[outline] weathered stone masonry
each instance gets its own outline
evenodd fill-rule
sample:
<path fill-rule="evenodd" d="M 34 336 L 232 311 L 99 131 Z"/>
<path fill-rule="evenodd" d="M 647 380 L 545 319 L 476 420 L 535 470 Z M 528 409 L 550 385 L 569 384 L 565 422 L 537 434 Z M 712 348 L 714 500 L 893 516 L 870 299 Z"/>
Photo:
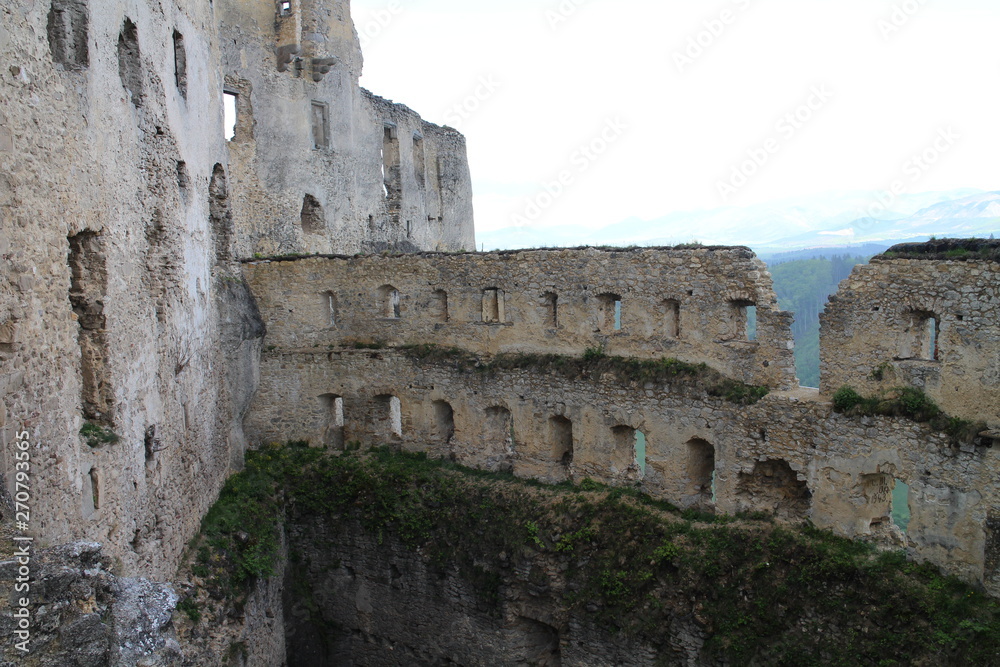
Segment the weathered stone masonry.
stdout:
<path fill-rule="evenodd" d="M 603 348 L 607 354 L 647 357 L 669 356 L 692 362 L 705 362 L 733 378 L 778 389 L 796 388 L 789 313 L 779 311 L 767 269 L 747 248 L 696 248 L 692 249 L 580 250 L 544 250 L 478 254 L 429 254 L 392 257 L 320 258 L 246 264 L 247 276 L 269 324 L 268 344 L 283 347 L 342 345 L 354 341 L 380 341 L 390 344 L 434 342 L 486 354 L 517 351 L 580 355 L 586 348 Z M 756 335 L 749 339 L 746 307 L 757 307 Z"/>
<path fill-rule="evenodd" d="M 1000 422 L 1000 273 L 996 262 L 874 258 L 870 265 L 856 268 L 822 315 L 821 390 L 828 396 L 846 384 L 868 393 L 896 385 L 920 387 L 950 414 L 990 422 L 995 428 Z"/>
<path fill-rule="evenodd" d="M 793 521 L 808 520 L 841 534 L 908 548 L 911 553 L 1000 593 L 997 551 L 998 460 L 989 438 L 958 447 L 945 435 L 908 420 L 841 416 L 815 390 L 788 389 L 788 378 L 773 371 L 790 352 L 787 315 L 770 309 L 770 284 L 749 253 L 738 249 L 649 249 L 617 252 L 586 249 L 447 256 L 321 258 L 249 263 L 244 267 L 270 329 L 261 367 L 261 387 L 248 416 L 247 431 L 254 442 L 303 439 L 337 448 L 353 441 L 391 445 L 552 482 L 589 477 L 613 484 L 637 484 L 653 495 L 685 507 L 713 507 L 724 512 L 765 511 Z M 445 362 L 425 363 L 395 346 L 430 342 L 484 354 L 515 351 L 578 355 L 601 344 L 611 353 L 704 361 L 734 377 L 766 384 L 778 390 L 749 408 L 709 397 L 684 385 L 641 384 L 612 376 L 575 380 L 530 369 L 484 373 Z M 759 303 L 757 341 L 727 339 L 740 303 Z M 891 520 L 891 489 L 899 482 L 908 485 L 911 521 L 904 536 Z M 600 297 L 614 294 L 621 328 L 617 330 Z M 909 265 L 897 263 L 887 279 L 905 285 Z M 843 345 L 837 334 L 824 328 L 824 344 Z M 384 349 L 354 349 L 356 343 L 382 342 Z M 676 297 L 680 311 L 661 308 Z M 553 328 L 551 294 L 559 306 Z M 920 293 L 924 286 L 911 279 L 910 289 Z M 744 356 L 726 356 L 734 344 Z"/>
<path fill-rule="evenodd" d="M 1 9 L 0 52 L 7 64 L 0 85 L 0 467 L 11 486 L 14 433 L 27 429 L 32 445 L 32 533 L 47 545 L 82 539 L 99 542 L 124 573 L 168 578 L 226 477 L 242 465 L 246 442 L 241 425 L 256 385 L 263 326 L 235 259 L 261 252 L 355 252 L 387 249 L 455 251 L 474 247 L 470 176 L 462 135 L 423 121 L 416 113 L 359 88 L 362 59 L 347 0 L 235 0 L 104 3 L 78 0 L 5 3 Z M 91 448 L 78 433 L 87 421 L 116 433 L 118 441 Z M 236 102 L 235 135 L 228 141 L 224 121 L 225 100 Z"/>

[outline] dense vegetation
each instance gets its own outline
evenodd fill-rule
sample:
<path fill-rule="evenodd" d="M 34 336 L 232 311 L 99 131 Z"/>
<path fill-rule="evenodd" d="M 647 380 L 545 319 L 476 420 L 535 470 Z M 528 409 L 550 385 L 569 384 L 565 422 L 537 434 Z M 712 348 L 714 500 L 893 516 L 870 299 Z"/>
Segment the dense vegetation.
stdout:
<path fill-rule="evenodd" d="M 481 596 L 484 608 L 498 611 L 501 587 L 518 584 L 512 572 L 544 577 L 545 563 L 564 570 L 568 585 L 553 590 L 556 602 L 617 632 L 663 646 L 671 618 L 694 618 L 709 638 L 705 651 L 729 664 L 808 665 L 1000 665 L 1000 606 L 973 589 L 926 566 L 908 563 L 902 553 L 878 553 L 866 544 L 845 540 L 807 526 L 795 528 L 776 525 L 762 517 L 717 517 L 679 510 L 628 489 L 611 489 L 589 481 L 552 487 L 465 469 L 419 456 L 377 450 L 368 454 L 330 455 L 320 450 L 289 446 L 249 453 L 246 470 L 232 478 L 204 522 L 193 570 L 216 596 L 238 596 L 254 578 L 269 576 L 277 558 L 279 525 L 284 519 L 302 524 L 322 518 L 327 526 L 367 530 L 380 543 L 391 538 L 428 556 L 432 567 L 457 568 Z M 199 604 L 191 597 L 183 604 L 194 619 Z"/>
<path fill-rule="evenodd" d="M 839 389 L 833 396 L 833 406 L 835 411 L 851 415 L 904 417 L 919 422 L 929 424 L 932 428 L 948 434 L 955 445 L 973 444 L 981 433 L 989 428 L 985 422 L 968 420 L 947 415 L 937 404 L 920 389 L 912 387 L 895 387 L 884 390 L 873 396 L 862 396 L 853 388 L 845 386 Z"/>
<path fill-rule="evenodd" d="M 768 268 L 774 278 L 774 288 L 779 300 L 780 307 L 795 314 L 792 331 L 795 342 L 795 355 L 797 372 L 802 386 L 819 387 L 819 314 L 825 307 L 828 297 L 836 291 L 840 282 L 848 277 L 855 265 L 865 263 L 868 257 L 835 256 L 829 259 L 822 258 L 791 261 L 772 265 Z"/>

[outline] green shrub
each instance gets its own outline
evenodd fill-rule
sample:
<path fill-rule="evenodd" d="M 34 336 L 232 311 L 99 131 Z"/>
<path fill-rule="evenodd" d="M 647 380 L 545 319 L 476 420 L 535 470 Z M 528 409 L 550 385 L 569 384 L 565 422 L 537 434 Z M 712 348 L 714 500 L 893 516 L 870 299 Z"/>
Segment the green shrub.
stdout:
<path fill-rule="evenodd" d="M 115 444 L 120 440 L 119 436 L 112 430 L 91 422 L 86 422 L 81 429 L 79 433 L 90 447 L 95 448 L 105 444 Z"/>

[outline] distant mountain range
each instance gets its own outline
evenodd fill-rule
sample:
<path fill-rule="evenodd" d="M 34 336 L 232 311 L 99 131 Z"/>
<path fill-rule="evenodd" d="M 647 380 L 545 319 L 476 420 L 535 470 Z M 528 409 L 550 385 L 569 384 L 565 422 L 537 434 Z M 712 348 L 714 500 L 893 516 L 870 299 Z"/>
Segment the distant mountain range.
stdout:
<path fill-rule="evenodd" d="M 873 255 L 898 242 L 925 240 L 930 237 L 986 237 L 1000 232 L 1000 193 L 969 189 L 950 191 L 900 195 L 887 203 L 885 193 L 865 192 L 841 192 L 786 200 L 742 208 L 728 207 L 711 210 L 675 212 L 654 220 L 629 219 L 603 228 L 590 230 L 577 227 L 528 228 L 514 227 L 477 234 L 477 241 L 486 249 L 500 249 L 592 245 L 671 245 L 696 241 L 708 245 L 749 245 L 765 258 L 796 251 L 808 251 L 797 257 L 786 257 L 783 261 L 827 254 Z"/>

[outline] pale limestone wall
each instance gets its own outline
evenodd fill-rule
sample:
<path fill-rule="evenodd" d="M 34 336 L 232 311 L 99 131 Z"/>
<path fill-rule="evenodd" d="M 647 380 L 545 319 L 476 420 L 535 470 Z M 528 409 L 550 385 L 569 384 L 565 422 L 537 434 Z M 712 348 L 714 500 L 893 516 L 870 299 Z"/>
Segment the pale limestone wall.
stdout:
<path fill-rule="evenodd" d="M 359 87 L 362 59 L 347 0 L 294 0 L 289 15 L 283 16 L 274 0 L 218 0 L 215 5 L 220 25 L 222 66 L 227 90 L 238 94 L 239 111 L 235 137 L 229 142 L 237 256 L 302 252 L 351 252 L 381 250 L 471 250 L 474 246 L 471 182 L 464 137 L 456 131 L 424 122 L 415 111 L 375 96 Z M 314 102 L 326 116 L 325 131 L 314 132 Z M 303 221 L 303 210 L 307 195 L 320 207 Z M 397 149 L 385 146 L 387 128 Z M 397 156 L 395 169 L 389 157 L 383 161 L 383 151 Z"/>
<path fill-rule="evenodd" d="M 821 316 L 821 391 L 828 396 L 847 384 L 866 394 L 899 385 L 920 387 L 950 415 L 987 421 L 993 428 L 1000 428 L 1000 272 L 995 261 L 951 261 L 928 259 L 891 259 L 876 257 L 870 265 L 856 267 Z M 930 328 L 936 323 L 936 352 Z M 882 373 L 881 382 L 872 375 L 877 369 Z"/>
<path fill-rule="evenodd" d="M 0 204 L 0 324 L 13 332 L 0 345 L 0 390 L 3 467 L 10 488 L 15 432 L 27 430 L 32 446 L 32 530 L 45 544 L 81 539 L 101 542 L 123 572 L 162 576 L 173 572 L 182 549 L 244 448 L 240 419 L 253 384 L 229 384 L 252 364 L 260 329 L 228 326 L 226 319 L 243 319 L 250 298 L 234 274 L 222 281 L 209 223 L 209 179 L 215 164 L 227 162 L 221 131 L 219 58 L 211 4 L 202 2 L 67 3 L 58 6 L 84 9 L 72 19 L 87 21 L 49 31 L 51 2 L 30 2 L 5 5 L 0 51 L 19 74 L 0 78 L 2 194 Z M 121 440 L 93 450 L 77 435 L 86 417 L 113 429 Z M 85 60 L 54 62 L 54 53 L 64 53 L 49 36 L 77 32 Z M 174 30 L 182 34 L 188 74 L 185 95 L 175 80 Z M 83 409 L 84 395 L 101 396 L 100 407 Z M 73 245 L 86 250 L 71 257 Z"/>
<path fill-rule="evenodd" d="M 850 418 L 836 414 L 810 390 L 772 394 L 753 406 L 740 406 L 676 386 L 640 385 L 610 377 L 572 381 L 558 375 L 526 370 L 485 374 L 444 364 L 423 364 L 396 350 L 283 350 L 263 353 L 260 391 L 248 417 L 247 430 L 254 443 L 303 439 L 335 446 L 356 441 L 369 445 L 384 444 L 451 458 L 464 464 L 552 482 L 589 477 L 613 484 L 634 484 L 654 496 L 683 507 L 708 506 L 725 512 L 764 511 L 792 521 L 806 520 L 845 536 L 869 539 L 888 546 L 907 546 L 912 554 L 972 581 L 983 581 L 994 594 L 1000 591 L 995 561 L 986 569 L 987 555 L 996 550 L 999 537 L 990 522 L 1000 506 L 1000 464 L 996 451 L 982 447 L 952 448 L 946 436 L 909 421 L 885 418 Z M 910 487 L 911 522 L 905 538 L 891 526 L 888 499 L 879 495 L 876 481 L 893 484 L 897 479 Z M 553 431 L 554 416 L 572 422 L 572 457 L 565 458 L 564 442 Z M 639 463 L 629 428 L 646 435 L 645 471 Z M 707 443 L 714 461 L 698 455 L 698 443 Z M 398 400 L 398 426 L 394 426 L 390 396 Z M 442 401 L 451 409 L 453 424 L 442 418 Z M 716 499 L 710 498 L 713 470 Z M 336 396 L 343 408 L 334 408 Z"/>
<path fill-rule="evenodd" d="M 727 375 L 751 383 L 786 389 L 796 386 L 789 314 L 779 311 L 767 269 L 747 248 L 719 248 L 607 250 L 593 248 L 486 253 L 317 258 L 252 262 L 244 268 L 268 326 L 268 344 L 281 347 L 328 346 L 353 341 L 381 341 L 394 344 L 431 342 L 490 354 L 509 351 L 581 354 L 588 348 L 604 347 L 608 354 L 646 357 L 672 357 L 691 362 L 705 362 Z M 749 342 L 733 302 L 756 302 L 758 319 L 757 339 Z M 614 330 L 612 307 L 601 299 L 608 293 L 621 297 L 621 330 Z M 675 325 L 669 301 L 675 302 L 680 324 Z M 398 318 L 393 300 L 392 290 L 398 292 Z M 551 297 L 557 297 L 554 321 Z"/>
<path fill-rule="evenodd" d="M 0 49 L 7 65 L 0 83 L 0 467 L 10 490 L 16 437 L 26 430 L 32 447 L 31 531 L 47 544 L 82 539 L 100 542 L 125 574 L 169 576 L 227 475 L 242 465 L 245 442 L 241 421 L 256 387 L 262 323 L 233 258 L 252 254 L 262 242 L 268 249 L 459 248 L 472 246 L 471 194 L 463 137 L 453 131 L 424 124 L 415 113 L 369 96 L 356 85 L 362 62 L 347 2 L 294 1 L 296 20 L 276 28 L 275 1 L 175 0 L 168 1 L 27 0 L 4 5 Z M 404 173 L 400 215 L 423 216 L 406 240 L 401 222 L 389 230 L 380 156 L 384 123 L 391 116 L 407 138 L 400 155 L 415 183 L 412 134 L 421 131 L 426 164 L 424 191 L 413 190 Z M 320 81 L 278 70 L 277 46 L 286 38 L 300 41 L 310 67 L 329 68 Z M 235 142 L 224 140 L 223 89 L 247 93 Z M 314 151 L 309 118 L 313 98 L 328 104 L 330 148 Z M 326 224 L 305 244 L 299 222 L 305 192 L 324 207 Z M 96 422 L 118 434 L 119 442 L 91 449 L 78 434 L 85 421 Z"/>

